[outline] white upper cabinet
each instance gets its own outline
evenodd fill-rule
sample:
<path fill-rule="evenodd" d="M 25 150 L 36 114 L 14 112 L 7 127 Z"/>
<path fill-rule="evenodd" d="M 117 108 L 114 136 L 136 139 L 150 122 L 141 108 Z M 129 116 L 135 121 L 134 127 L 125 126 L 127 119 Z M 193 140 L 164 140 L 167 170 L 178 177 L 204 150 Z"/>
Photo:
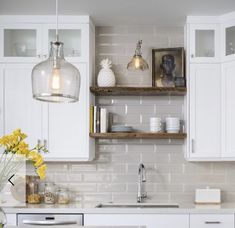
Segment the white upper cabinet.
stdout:
<path fill-rule="evenodd" d="M 49 103 L 48 122 L 48 136 L 45 138 L 48 139 L 47 144 L 49 151 L 49 153 L 45 155 L 46 160 L 54 160 L 56 157 L 56 160 L 76 161 L 77 160 L 83 161 L 89 160 L 89 116 L 87 111 L 89 108 L 86 103 L 88 103 L 86 95 L 86 86 L 87 82 L 86 75 L 86 64 L 79 64 L 75 65 L 79 70 L 81 75 L 81 81 L 80 98 L 79 102 L 68 104 Z"/>
<path fill-rule="evenodd" d="M 17 128 L 21 128 L 23 132 L 27 133 L 28 136 L 27 141 L 31 148 L 37 144 L 42 137 L 42 102 L 37 101 L 32 98 L 31 83 L 31 77 L 32 65 L 18 65 L 10 65 L 3 67 L 0 66 L 1 72 L 1 80 L 3 84 L 1 84 L 4 88 L 1 95 L 3 98 L 4 105 L 2 109 L 3 110 L 0 115 L 2 116 L 1 129 L 1 134 L 8 134 Z"/>
<path fill-rule="evenodd" d="M 222 40 L 222 46 L 221 44 L 222 50 L 223 56 L 222 56 L 224 61 L 233 60 L 235 60 L 235 16 L 234 14 L 234 19 L 229 20 L 225 20 L 222 24 L 222 34 L 221 32 Z"/>
<path fill-rule="evenodd" d="M 49 153 L 44 156 L 46 161 L 88 161 L 93 159 L 95 154 L 95 140 L 89 137 L 89 122 L 90 102 L 93 98 L 89 90 L 90 85 L 93 83 L 93 64 L 90 60 L 94 58 L 94 49 L 92 45 L 94 42 L 94 28 L 88 16 L 81 17 L 71 16 L 60 17 L 59 31 L 60 41 L 64 42 L 64 52 L 66 59 L 79 69 L 81 76 L 80 94 L 78 102 L 66 104 L 60 104 L 41 102 L 37 101 L 32 98 L 31 75 L 33 66 L 44 59 L 48 57 L 50 42 L 55 40 L 55 30 L 54 17 L 47 16 L 43 17 L 37 16 L 0 16 L 0 122 L 0 135 L 11 133 L 14 129 L 19 128 L 28 135 L 28 141 L 31 147 L 37 144 L 44 145 L 48 148 Z"/>
<path fill-rule="evenodd" d="M 223 121 L 224 119 L 223 129 L 222 134 L 223 132 L 223 146 L 224 144 L 223 153 L 223 157 L 230 159 L 231 158 L 235 158 L 235 142 L 234 138 L 235 118 L 235 98 L 234 100 L 235 94 L 234 86 L 235 84 L 235 61 L 229 61 L 231 62 L 223 63 L 222 67 L 223 77 L 223 109 L 222 107 L 223 113 Z"/>
<path fill-rule="evenodd" d="M 189 113 L 190 117 L 189 148 L 189 155 L 190 159 L 199 158 L 219 158 L 221 155 L 221 69 L 220 64 L 190 64 L 190 85 L 189 92 L 190 90 Z"/>
<path fill-rule="evenodd" d="M 189 27 L 189 31 L 190 53 L 190 62 L 197 63 L 203 63 L 218 62 L 220 59 L 220 34 L 219 30 L 220 28 L 219 24 L 190 24 Z"/>
<path fill-rule="evenodd" d="M 11 18 L 2 16 L 0 19 L 0 62 L 37 62 L 41 61 L 49 56 L 50 42 L 55 40 L 56 26 L 55 21 L 55 17 L 51 16 L 38 17 L 37 23 L 35 23 L 35 17 L 31 16 L 20 16 L 18 21 Z M 59 38 L 64 44 L 64 53 L 66 60 L 74 62 L 86 62 L 89 55 L 89 23 L 88 17 L 61 16 L 59 19 Z"/>
<path fill-rule="evenodd" d="M 42 47 L 41 36 L 42 32 L 40 24 L 24 24 L 18 23 L 20 24 L 0 24 L 0 61 L 3 62 L 37 62 L 41 52 Z"/>
<path fill-rule="evenodd" d="M 64 44 L 64 54 L 65 58 L 69 61 L 78 62 L 85 62 L 88 57 L 89 43 L 89 26 L 81 24 L 63 24 L 59 26 L 58 34 L 59 32 L 59 40 L 63 42 Z M 56 25 L 54 24 L 47 24 L 43 26 L 43 43 L 46 45 L 43 45 L 43 56 L 49 56 L 50 44 L 50 42 L 55 40 L 56 34 Z"/>
<path fill-rule="evenodd" d="M 193 161 L 235 161 L 235 144 L 233 130 L 235 127 L 234 115 L 235 117 L 235 105 L 234 98 L 235 94 L 233 86 L 235 82 L 235 12 L 221 16 L 215 17 L 188 17 L 186 26 L 187 54 L 188 83 L 189 92 L 187 95 L 188 118 L 189 122 L 188 127 L 189 136 L 187 140 L 187 159 Z"/>

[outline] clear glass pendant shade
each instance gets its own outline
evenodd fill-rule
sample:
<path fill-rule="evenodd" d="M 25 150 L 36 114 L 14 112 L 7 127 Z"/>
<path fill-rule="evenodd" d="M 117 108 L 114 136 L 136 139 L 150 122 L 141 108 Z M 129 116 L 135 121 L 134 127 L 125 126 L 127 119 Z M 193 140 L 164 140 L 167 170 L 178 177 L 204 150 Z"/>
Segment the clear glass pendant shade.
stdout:
<path fill-rule="evenodd" d="M 141 70 L 143 71 L 149 69 L 148 63 L 143 59 L 141 51 L 142 40 L 141 40 L 139 41 L 138 41 L 135 52 L 135 54 L 132 59 L 128 64 L 127 67 L 128 70 Z"/>
<path fill-rule="evenodd" d="M 47 60 L 40 63 L 35 66 L 32 71 L 32 85 L 33 97 L 38 100 L 42 101 L 51 102 L 75 102 L 79 100 L 80 84 L 80 73 L 78 69 L 64 59 L 63 50 L 63 43 L 58 41 L 54 42 L 51 42 L 51 46 L 50 55 Z"/>

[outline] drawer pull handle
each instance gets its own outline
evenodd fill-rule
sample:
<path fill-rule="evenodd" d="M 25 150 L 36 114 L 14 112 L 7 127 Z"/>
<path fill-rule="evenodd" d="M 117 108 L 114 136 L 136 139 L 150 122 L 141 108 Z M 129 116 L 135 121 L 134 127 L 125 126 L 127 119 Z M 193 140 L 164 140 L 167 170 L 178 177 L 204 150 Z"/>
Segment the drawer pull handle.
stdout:
<path fill-rule="evenodd" d="M 205 224 L 221 224 L 221 222 L 219 221 L 205 221 Z"/>
<path fill-rule="evenodd" d="M 50 226 L 57 225 L 68 225 L 77 224 L 77 221 L 43 221 L 45 220 L 41 221 L 35 221 L 27 220 L 23 220 L 23 224 L 30 225 L 42 225 L 40 226 L 46 225 Z"/>
<path fill-rule="evenodd" d="M 195 140 L 193 139 L 192 138 L 191 143 L 192 153 L 195 153 Z"/>

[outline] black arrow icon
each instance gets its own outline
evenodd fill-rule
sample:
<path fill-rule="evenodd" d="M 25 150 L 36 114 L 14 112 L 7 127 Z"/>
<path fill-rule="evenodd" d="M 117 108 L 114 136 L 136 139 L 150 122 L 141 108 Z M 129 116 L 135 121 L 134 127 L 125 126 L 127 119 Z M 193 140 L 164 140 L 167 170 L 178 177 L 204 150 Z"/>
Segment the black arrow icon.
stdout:
<path fill-rule="evenodd" d="M 14 173 L 8 180 L 12 185 L 13 187 L 14 185 L 14 184 L 11 180 L 15 175 Z"/>

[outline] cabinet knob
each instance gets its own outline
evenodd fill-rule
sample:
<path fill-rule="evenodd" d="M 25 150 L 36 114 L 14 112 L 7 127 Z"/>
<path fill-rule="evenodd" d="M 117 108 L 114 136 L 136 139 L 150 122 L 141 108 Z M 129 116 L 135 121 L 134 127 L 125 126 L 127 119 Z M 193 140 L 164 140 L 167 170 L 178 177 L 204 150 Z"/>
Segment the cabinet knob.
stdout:
<path fill-rule="evenodd" d="M 38 56 L 37 54 L 37 58 L 41 58 L 41 57 L 40 53 Z"/>
<path fill-rule="evenodd" d="M 45 55 L 44 53 L 43 58 L 46 59 L 47 57 L 46 53 Z"/>
<path fill-rule="evenodd" d="M 191 58 L 194 58 L 194 54 L 191 54 Z"/>

